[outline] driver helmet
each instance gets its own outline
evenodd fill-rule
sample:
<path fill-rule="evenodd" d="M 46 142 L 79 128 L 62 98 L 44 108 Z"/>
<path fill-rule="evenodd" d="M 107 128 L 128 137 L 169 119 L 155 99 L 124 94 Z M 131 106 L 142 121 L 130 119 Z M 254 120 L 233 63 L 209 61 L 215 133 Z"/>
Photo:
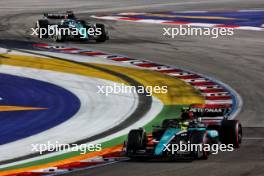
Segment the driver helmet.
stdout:
<path fill-rule="evenodd" d="M 194 116 L 193 112 L 190 111 L 190 107 L 183 107 L 181 110 L 182 114 L 181 112 L 181 119 L 184 120 L 193 120 L 194 118 Z"/>

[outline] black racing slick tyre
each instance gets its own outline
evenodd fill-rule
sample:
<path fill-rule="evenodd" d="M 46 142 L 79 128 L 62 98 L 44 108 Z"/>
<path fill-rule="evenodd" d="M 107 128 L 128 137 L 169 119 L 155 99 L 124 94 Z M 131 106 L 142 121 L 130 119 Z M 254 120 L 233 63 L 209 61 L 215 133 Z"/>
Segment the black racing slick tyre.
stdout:
<path fill-rule="evenodd" d="M 64 34 L 63 29 L 65 29 L 69 27 L 65 25 L 60 25 L 56 28 L 58 29 L 58 33 L 55 33 L 52 37 L 53 41 L 56 42 L 65 42 L 68 35 L 66 32 Z"/>
<path fill-rule="evenodd" d="M 49 21 L 45 19 L 40 19 L 42 20 L 38 20 L 36 23 L 36 28 L 38 32 L 38 37 L 41 38 L 48 38 L 48 31 Z M 42 31 L 46 30 L 46 34 L 42 35 L 41 35 L 40 31 L 41 33 L 41 29 Z"/>
<path fill-rule="evenodd" d="M 100 43 L 98 42 L 104 42 L 110 38 L 108 37 L 106 29 L 104 25 L 102 24 L 98 24 L 97 22 L 96 27 L 97 28 L 101 30 L 101 36 L 100 34 L 96 40 L 96 42 Z"/>
<path fill-rule="evenodd" d="M 146 147 L 146 138 L 147 140 L 146 133 L 145 134 L 144 130 L 140 129 L 133 129 L 135 130 L 131 130 L 128 135 L 127 145 L 126 148 L 126 152 L 127 156 L 128 156 L 132 157 L 131 156 L 135 155 L 138 150 L 143 149 Z"/>
<path fill-rule="evenodd" d="M 60 34 L 56 35 L 55 35 L 52 37 L 54 42 L 64 42 L 65 40 L 65 36 L 64 36 Z"/>
<path fill-rule="evenodd" d="M 220 134 L 220 141 L 224 144 L 229 145 L 227 144 L 232 144 L 234 148 L 239 148 L 242 142 L 242 125 L 236 120 L 223 120 L 222 122 Z"/>
<path fill-rule="evenodd" d="M 205 160 L 208 159 L 210 151 L 206 151 L 204 147 L 205 147 L 205 143 L 207 145 L 209 145 L 209 139 L 206 131 L 193 131 L 191 135 L 191 139 L 190 140 L 191 144 L 198 144 L 197 147 L 197 148 L 192 149 L 191 153 L 194 158 L 197 159 L 201 159 Z M 200 146 L 202 147 L 198 147 L 198 145 Z"/>

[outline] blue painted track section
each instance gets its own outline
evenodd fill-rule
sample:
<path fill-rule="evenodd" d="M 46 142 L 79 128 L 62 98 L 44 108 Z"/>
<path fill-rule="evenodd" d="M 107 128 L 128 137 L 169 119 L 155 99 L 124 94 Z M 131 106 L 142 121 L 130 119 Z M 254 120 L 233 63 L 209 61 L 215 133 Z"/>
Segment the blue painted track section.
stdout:
<path fill-rule="evenodd" d="M 0 100 L 0 106 L 19 106 L 40 107 L 49 108 L 44 110 L 28 110 L 24 111 L 0 112 L 0 145 L 8 143 L 34 135 L 49 129 L 58 125 L 64 122 L 69 119 L 79 110 L 80 106 L 80 101 L 74 94 L 67 90 L 61 87 L 45 82 L 28 78 L 21 77 L 10 75 L 4 74 L 0 74 L 0 96 L 3 100 Z"/>
<path fill-rule="evenodd" d="M 165 20 L 180 21 L 194 23 L 201 23 L 220 24 L 233 25 L 242 26 L 261 27 L 264 23 L 264 9 L 263 11 L 259 10 L 261 11 L 243 11 L 223 12 L 208 12 L 184 13 L 170 12 L 154 13 L 147 13 L 147 15 L 130 15 L 128 16 L 115 14 L 118 16 L 127 17 L 131 17 L 143 19 L 150 19 Z M 235 18 L 233 19 L 202 19 L 186 18 L 189 16 L 202 17 L 207 16 L 212 17 L 216 17 Z M 164 15 L 170 15 L 170 17 L 164 17 Z M 157 14 L 161 14 L 162 15 L 157 15 Z"/>

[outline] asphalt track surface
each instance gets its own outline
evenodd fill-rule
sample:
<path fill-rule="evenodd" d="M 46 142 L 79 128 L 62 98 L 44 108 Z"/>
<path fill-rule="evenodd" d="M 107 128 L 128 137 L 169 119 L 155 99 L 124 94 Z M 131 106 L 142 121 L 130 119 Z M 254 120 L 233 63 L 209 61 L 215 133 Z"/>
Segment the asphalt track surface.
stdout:
<path fill-rule="evenodd" d="M 142 175 L 146 176 L 151 175 L 167 176 L 172 175 L 220 175 L 241 175 L 245 176 L 252 175 L 262 175 L 264 171 L 264 115 L 263 103 L 264 97 L 264 71 L 263 49 L 264 47 L 264 33 L 255 31 L 235 31 L 235 35 L 231 37 L 221 37 L 217 39 L 213 39 L 206 37 L 198 37 L 184 36 L 173 39 L 166 38 L 162 35 L 163 31 L 161 26 L 153 24 L 142 24 L 127 22 L 120 22 L 104 21 L 110 28 L 111 41 L 101 44 L 89 44 L 71 43 L 71 45 L 82 47 L 90 47 L 112 53 L 116 53 L 141 58 L 172 65 L 199 72 L 217 79 L 229 85 L 239 93 L 243 100 L 243 108 L 237 117 L 245 128 L 245 139 L 241 149 L 234 152 L 227 152 L 212 156 L 208 161 L 196 161 L 191 163 L 179 162 L 175 163 L 167 162 L 124 162 L 98 168 L 71 173 L 68 175 L 94 175 L 98 176 L 113 175 Z M 88 19 L 90 14 L 99 14 L 115 12 L 142 11 L 162 11 L 175 10 L 179 11 L 190 10 L 217 10 L 260 9 L 264 9 L 264 0 L 203 0 L 199 1 L 189 0 L 174 1 L 162 0 L 155 1 L 147 0 L 142 1 L 140 0 L 133 1 L 125 0 L 99 0 L 95 1 L 81 0 L 72 1 L 68 0 L 59 0 L 55 2 L 52 0 L 43 1 L 39 0 L 27 0 L 23 1 L 15 0 L 10 0 L 7 2 L 0 1 L 0 46 L 4 45 L 3 41 L 9 40 L 15 44 L 15 40 L 22 41 L 37 41 L 37 39 L 33 39 L 29 34 L 33 21 L 40 17 L 40 13 L 46 10 L 71 9 L 81 13 L 79 16 Z"/>

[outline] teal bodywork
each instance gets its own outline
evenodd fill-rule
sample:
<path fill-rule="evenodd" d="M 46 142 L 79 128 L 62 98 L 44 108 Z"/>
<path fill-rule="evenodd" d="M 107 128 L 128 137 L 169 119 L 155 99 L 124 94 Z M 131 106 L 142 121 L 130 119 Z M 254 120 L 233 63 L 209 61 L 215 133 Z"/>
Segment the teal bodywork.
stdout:
<path fill-rule="evenodd" d="M 209 136 L 213 138 L 215 138 L 219 137 L 219 135 L 218 131 L 214 130 L 207 130 Z"/>
<path fill-rule="evenodd" d="M 161 138 L 159 142 L 156 146 L 155 148 L 154 155 L 162 155 L 163 151 L 164 150 L 166 145 L 170 143 L 170 142 L 174 137 L 178 133 L 182 131 L 184 131 L 180 128 L 168 128 L 164 133 Z M 208 130 L 205 128 L 188 128 L 187 131 L 207 131 L 209 137 L 213 138 L 217 138 L 219 135 L 217 131 L 215 130 Z"/>
<path fill-rule="evenodd" d="M 63 19 L 62 24 L 67 25 L 71 28 L 76 28 L 81 36 L 82 39 L 88 39 L 88 34 L 86 30 L 88 30 L 79 22 L 74 21 L 76 20 L 66 19 L 68 20 L 64 20 Z"/>
<path fill-rule="evenodd" d="M 165 147 L 178 132 L 182 130 L 179 128 L 168 128 L 164 133 L 155 149 L 154 155 L 161 155 Z"/>
<path fill-rule="evenodd" d="M 188 131 L 195 131 L 193 130 L 200 131 L 206 131 L 206 128 L 188 128 Z"/>

